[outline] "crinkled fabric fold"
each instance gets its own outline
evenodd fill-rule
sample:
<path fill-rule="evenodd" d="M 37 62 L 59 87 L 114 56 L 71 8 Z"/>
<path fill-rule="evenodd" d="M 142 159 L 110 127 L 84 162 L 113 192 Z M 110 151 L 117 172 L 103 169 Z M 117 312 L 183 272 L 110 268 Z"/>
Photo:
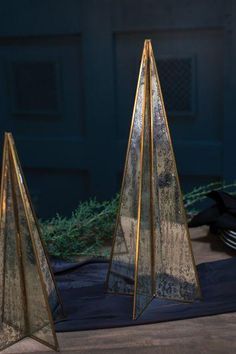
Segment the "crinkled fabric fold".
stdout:
<path fill-rule="evenodd" d="M 213 191 L 209 193 L 208 192 L 207 196 L 216 202 L 214 205 L 202 211 L 195 216 L 193 218 L 189 223 L 189 227 L 195 227 L 205 225 L 209 225 L 212 232 L 218 232 L 219 230 L 228 229 L 236 231 L 236 197 L 222 191 Z"/>
<path fill-rule="evenodd" d="M 236 311 L 236 258 L 231 258 L 226 260 L 204 263 L 197 266 L 203 296 L 203 300 L 198 300 L 191 304 L 165 300 L 156 298 L 150 304 L 139 319 L 134 321 L 132 319 L 132 297 L 128 296 L 107 294 L 104 287 L 108 266 L 108 262 L 103 261 L 99 262 L 93 261 L 80 264 L 72 264 L 60 261 L 52 262 L 58 285 L 67 317 L 60 321 L 56 322 L 56 328 L 57 332 L 75 331 L 107 328 L 146 324 L 152 323 L 190 318 Z"/>

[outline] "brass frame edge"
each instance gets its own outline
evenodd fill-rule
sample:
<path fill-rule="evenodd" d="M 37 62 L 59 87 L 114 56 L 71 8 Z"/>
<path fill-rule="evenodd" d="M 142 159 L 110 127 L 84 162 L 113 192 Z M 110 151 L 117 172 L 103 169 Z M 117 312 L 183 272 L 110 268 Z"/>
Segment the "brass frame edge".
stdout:
<path fill-rule="evenodd" d="M 9 139 L 8 138 L 9 152 L 9 172 L 12 190 L 13 211 L 14 215 L 14 221 L 16 232 L 16 241 L 17 251 L 16 251 L 18 256 L 19 266 L 21 293 L 24 311 L 24 318 L 26 329 L 26 333 L 29 333 L 28 309 L 27 292 L 26 290 L 25 273 L 23 261 L 22 246 L 22 236 L 21 234 L 18 213 L 18 205 L 16 195 L 16 187 L 14 181 L 13 171 L 13 167 L 12 164 L 14 164 L 13 157 L 11 152 L 10 143 Z"/>
<path fill-rule="evenodd" d="M 149 53 L 148 51 L 149 57 L 148 56 L 149 66 L 149 89 L 150 111 L 150 133 L 149 131 L 150 137 L 150 211 L 151 233 L 151 262 L 152 262 L 151 266 L 152 270 L 151 269 L 152 275 L 152 290 L 153 296 L 155 296 L 156 290 L 156 286 L 155 265 L 156 261 L 155 244 L 154 220 L 154 203 L 153 199 L 154 191 L 154 183 L 153 179 L 154 169 L 154 160 L 153 162 L 154 149 L 153 144 L 154 146 L 153 135 L 154 137 L 153 128 L 153 111 L 152 88 L 152 77 L 151 62 L 151 58 L 150 54 L 152 49 L 151 39 L 148 43 L 149 45 Z"/>
<path fill-rule="evenodd" d="M 8 144 L 7 139 L 6 132 L 4 136 L 3 152 L 2 161 L 1 180 L 0 202 L 0 221 L 1 233 L 2 231 L 2 219 L 3 215 L 2 214 L 2 209 L 4 195 L 6 198 L 6 194 L 4 192 L 4 176 L 6 169 L 6 158 L 8 146 L 6 145 Z M 4 243 L 3 250 L 4 248 L 4 253 L 3 258 L 4 256 L 3 263 L 3 273 L 2 286 L 3 290 L 2 297 L 1 312 L 2 322 L 3 324 L 4 318 L 4 313 L 5 293 L 5 275 L 4 277 L 5 271 L 5 263 L 6 247 L 5 236 L 4 238 Z M 6 211 L 5 214 L 5 218 L 4 222 L 6 225 Z"/>
<path fill-rule="evenodd" d="M 141 206 L 142 196 L 142 182 L 143 160 L 143 156 L 144 134 L 144 129 L 145 115 L 146 107 L 147 85 L 147 80 L 148 72 L 147 68 L 148 54 L 148 42 L 149 41 L 145 40 L 144 45 L 143 55 L 145 64 L 145 70 L 144 93 L 144 97 L 142 111 L 142 130 L 141 134 L 140 153 L 140 177 L 139 181 L 138 204 L 138 213 L 137 220 L 136 241 L 135 264 L 135 272 L 134 276 L 135 280 L 134 285 L 133 310 L 133 319 L 137 319 L 136 312 L 136 301 L 138 282 L 138 263 L 139 259 L 140 227 Z"/>

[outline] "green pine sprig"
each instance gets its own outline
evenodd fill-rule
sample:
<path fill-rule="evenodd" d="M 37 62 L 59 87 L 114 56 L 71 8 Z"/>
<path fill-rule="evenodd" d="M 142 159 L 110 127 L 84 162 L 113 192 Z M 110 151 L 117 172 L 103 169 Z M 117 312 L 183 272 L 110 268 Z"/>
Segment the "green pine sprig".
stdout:
<path fill-rule="evenodd" d="M 119 202 L 119 194 L 116 197 L 109 201 L 100 202 L 95 199 L 88 200 L 79 204 L 78 208 L 74 211 L 70 217 L 63 217 L 57 214 L 54 218 L 44 221 L 40 221 L 40 225 L 42 230 L 42 235 L 49 253 L 51 255 L 70 260 L 72 260 L 79 256 L 100 256 L 104 257 L 109 255 L 109 248 L 105 246 L 110 246 L 114 231 L 115 223 Z M 229 184 L 220 181 L 216 181 L 203 186 L 196 187 L 190 192 L 185 194 L 183 198 L 185 207 L 188 215 L 192 215 L 198 211 L 198 204 L 206 198 L 206 194 L 213 190 L 222 190 L 229 191 L 233 194 L 236 194 L 236 181 Z"/>

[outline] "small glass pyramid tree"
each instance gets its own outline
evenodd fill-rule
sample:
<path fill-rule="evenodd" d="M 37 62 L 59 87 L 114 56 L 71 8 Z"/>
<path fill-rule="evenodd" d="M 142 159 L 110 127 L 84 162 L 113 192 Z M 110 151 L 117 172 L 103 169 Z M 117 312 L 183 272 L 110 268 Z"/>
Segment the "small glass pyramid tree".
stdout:
<path fill-rule="evenodd" d="M 162 94 L 154 56 L 150 40 L 145 40 L 138 81 L 125 165 L 119 206 L 111 256 L 107 277 L 107 290 L 112 293 L 133 295 L 133 319 L 137 319 L 154 297 L 190 302 L 201 297 L 199 282 L 191 247 L 190 239 L 182 197 Z"/>
<path fill-rule="evenodd" d="M 45 248 L 42 241 L 39 227 L 29 195 L 15 147 L 12 135 L 9 133 L 5 133 L 1 182 L 0 211 L 0 350 L 1 350 L 28 336 L 33 338 L 53 349 L 58 350 L 58 344 L 54 326 L 53 320 L 63 315 L 62 305 L 50 266 Z"/>

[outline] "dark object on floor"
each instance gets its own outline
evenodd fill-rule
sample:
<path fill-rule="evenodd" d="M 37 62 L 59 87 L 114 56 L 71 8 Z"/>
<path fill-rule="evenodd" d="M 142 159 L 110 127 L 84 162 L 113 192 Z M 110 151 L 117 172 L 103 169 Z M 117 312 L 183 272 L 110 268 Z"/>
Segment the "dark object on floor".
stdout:
<path fill-rule="evenodd" d="M 236 197 L 222 191 L 213 191 L 206 195 L 217 203 L 212 206 L 204 210 L 195 216 L 193 218 L 189 223 L 189 227 L 195 227 L 205 225 L 209 225 L 211 232 L 219 236 L 219 237 L 227 246 L 236 250 Z"/>
<path fill-rule="evenodd" d="M 221 229 L 230 229 L 236 231 L 236 197 L 230 195 L 230 194 L 220 191 L 212 191 L 206 195 L 217 203 L 212 206 L 202 211 L 192 218 L 192 219 L 189 223 L 189 227 L 195 227 L 205 225 L 210 225 L 213 231 Z"/>
<path fill-rule="evenodd" d="M 56 328 L 57 332 L 75 331 L 84 330 L 117 327 L 127 326 L 190 318 L 223 313 L 236 311 L 236 258 L 213 262 L 203 263 L 197 266 L 203 296 L 203 300 L 189 304 L 173 301 L 154 299 L 139 319 L 134 321 L 132 319 L 132 296 L 105 294 L 104 282 L 107 272 L 108 263 L 103 261 L 99 262 L 87 262 L 76 266 L 73 264 L 71 270 L 67 263 L 63 272 L 63 264 L 54 267 L 57 283 L 61 293 L 65 311 L 67 314 L 67 318 L 56 323 Z"/>

